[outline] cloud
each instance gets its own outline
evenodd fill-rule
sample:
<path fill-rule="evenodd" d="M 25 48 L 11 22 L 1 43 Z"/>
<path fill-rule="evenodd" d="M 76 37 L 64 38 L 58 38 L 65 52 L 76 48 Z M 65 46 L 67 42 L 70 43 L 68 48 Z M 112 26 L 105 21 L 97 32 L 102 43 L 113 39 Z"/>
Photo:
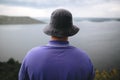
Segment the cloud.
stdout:
<path fill-rule="evenodd" d="M 115 2 L 120 3 L 120 1 L 118 0 L 73 0 L 75 1 L 71 0 L 1 0 L 0 3 L 4 3 L 5 4 L 6 3 L 7 4 L 19 6 L 30 6 L 28 7 L 32 6 L 31 7 L 41 8 L 45 8 L 48 7 L 46 8 L 52 7 L 67 6 L 87 6 L 100 4 L 107 3 L 114 3 Z"/>
<path fill-rule="evenodd" d="M 50 14 L 48 14 L 52 11 L 51 10 L 47 11 L 44 9 L 38 9 L 26 7 L 10 6 L 11 5 L 0 5 L 0 15 L 4 15 L 15 16 L 28 16 L 35 17 L 42 16 L 43 17 L 50 16 Z"/>
<path fill-rule="evenodd" d="M 47 16 L 47 17 L 50 16 L 51 12 L 57 8 L 64 8 L 70 10 L 73 14 L 73 16 L 80 17 L 120 17 L 120 0 L 73 0 L 75 1 L 71 0 L 1 0 L 0 3 L 1 7 L 0 5 L 0 14 L 13 15 L 19 15 L 36 16 L 41 16 L 39 17 L 44 16 L 42 17 Z"/>
<path fill-rule="evenodd" d="M 114 3 L 114 4 L 111 2 L 107 2 L 109 3 L 104 3 L 100 4 L 100 3 L 92 5 L 82 6 L 83 7 L 79 6 L 75 7 L 77 6 L 72 6 L 66 8 L 69 9 L 73 14 L 73 16 L 80 17 L 114 17 L 118 18 L 119 17 L 120 19 L 120 4 L 118 3 Z"/>

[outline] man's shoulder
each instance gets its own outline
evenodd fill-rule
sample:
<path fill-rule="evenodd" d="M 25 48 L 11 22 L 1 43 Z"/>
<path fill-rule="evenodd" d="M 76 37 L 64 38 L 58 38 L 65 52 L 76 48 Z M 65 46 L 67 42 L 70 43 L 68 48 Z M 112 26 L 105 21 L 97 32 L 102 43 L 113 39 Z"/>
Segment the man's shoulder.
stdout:
<path fill-rule="evenodd" d="M 84 50 L 83 49 L 72 46 L 73 47 L 72 52 L 73 50 L 75 55 L 75 53 L 81 56 L 88 57 L 89 57 L 87 52 Z"/>
<path fill-rule="evenodd" d="M 32 48 L 27 52 L 26 56 L 37 53 L 41 51 L 43 51 L 44 47 L 45 46 L 37 46 Z"/>
<path fill-rule="evenodd" d="M 28 51 L 24 59 L 29 60 L 34 58 L 35 59 L 38 55 L 38 57 L 41 56 L 41 57 L 45 54 L 43 54 L 45 50 L 45 46 L 37 46 L 35 47 L 34 47 Z"/>
<path fill-rule="evenodd" d="M 73 46 L 71 46 L 72 49 L 78 52 L 83 53 L 87 53 L 85 51 L 80 48 Z"/>
<path fill-rule="evenodd" d="M 45 51 L 43 50 L 47 47 L 45 46 L 38 46 L 34 47 L 27 52 L 28 53 L 34 53 L 42 51 Z"/>

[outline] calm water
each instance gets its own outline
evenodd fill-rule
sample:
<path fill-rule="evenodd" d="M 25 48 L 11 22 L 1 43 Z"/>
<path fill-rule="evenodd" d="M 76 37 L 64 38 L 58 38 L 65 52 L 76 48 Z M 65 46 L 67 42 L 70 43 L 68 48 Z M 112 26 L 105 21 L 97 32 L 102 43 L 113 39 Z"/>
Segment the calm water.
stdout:
<path fill-rule="evenodd" d="M 72 37 L 70 37 L 70 44 L 80 48 L 87 52 L 90 57 L 92 60 L 96 68 L 105 68 L 120 67 L 120 29 L 120 22 L 110 21 L 112 22 L 101 22 L 97 23 L 93 22 L 89 22 L 85 21 L 86 22 L 76 22 L 75 24 L 79 26 L 81 30 L 80 30 L 78 34 Z M 29 50 L 34 47 L 37 46 L 45 45 L 49 41 L 50 37 L 46 35 L 42 32 L 42 30 L 46 24 L 41 24 L 37 25 L 33 24 L 35 25 L 0 25 L 0 61 L 6 61 L 11 57 L 15 58 L 15 60 L 19 60 L 21 62 L 24 57 L 28 51 Z"/>

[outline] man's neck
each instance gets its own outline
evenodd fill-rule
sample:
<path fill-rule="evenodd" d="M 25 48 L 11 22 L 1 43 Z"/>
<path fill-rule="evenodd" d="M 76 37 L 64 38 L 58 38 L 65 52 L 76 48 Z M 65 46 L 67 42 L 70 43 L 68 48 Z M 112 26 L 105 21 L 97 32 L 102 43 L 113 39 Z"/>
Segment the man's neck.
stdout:
<path fill-rule="evenodd" d="M 68 41 L 68 37 L 59 37 L 61 38 L 52 36 L 51 38 L 52 40 L 63 41 Z"/>

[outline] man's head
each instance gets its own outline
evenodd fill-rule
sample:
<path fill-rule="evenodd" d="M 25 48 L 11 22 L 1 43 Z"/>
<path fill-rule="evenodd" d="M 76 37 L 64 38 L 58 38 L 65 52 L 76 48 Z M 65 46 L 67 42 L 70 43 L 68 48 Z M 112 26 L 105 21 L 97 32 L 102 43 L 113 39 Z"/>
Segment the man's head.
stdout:
<path fill-rule="evenodd" d="M 68 10 L 62 9 L 58 9 L 54 11 L 53 12 L 51 15 L 51 20 L 49 24 L 49 25 L 44 28 L 44 33 L 46 33 L 48 35 L 58 37 L 67 37 L 75 35 L 79 30 L 79 28 L 74 25 L 73 26 L 72 15 Z"/>

